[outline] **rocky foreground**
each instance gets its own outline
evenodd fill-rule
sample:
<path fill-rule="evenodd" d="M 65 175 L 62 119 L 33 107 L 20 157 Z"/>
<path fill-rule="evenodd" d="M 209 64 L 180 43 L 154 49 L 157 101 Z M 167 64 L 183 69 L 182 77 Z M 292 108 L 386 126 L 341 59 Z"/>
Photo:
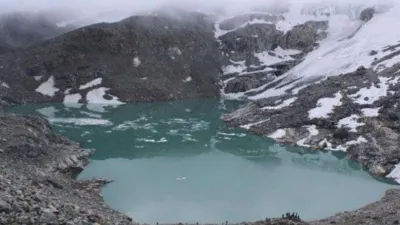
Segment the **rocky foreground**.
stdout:
<path fill-rule="evenodd" d="M 88 157 L 93 151 L 80 148 L 78 144 L 54 133 L 45 119 L 29 116 L 20 116 L 1 113 L 0 118 L 0 224 L 8 225 L 13 224 L 107 224 L 132 224 L 132 219 L 107 207 L 100 194 L 100 188 L 108 182 L 100 180 L 76 181 L 73 177 L 83 170 L 89 161 Z"/>

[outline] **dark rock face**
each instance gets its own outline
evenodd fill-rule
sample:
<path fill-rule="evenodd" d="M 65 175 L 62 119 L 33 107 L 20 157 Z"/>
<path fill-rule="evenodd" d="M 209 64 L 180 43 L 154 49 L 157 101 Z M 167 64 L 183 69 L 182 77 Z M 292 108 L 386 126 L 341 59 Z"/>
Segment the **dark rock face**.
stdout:
<path fill-rule="evenodd" d="M 360 14 L 360 20 L 365 21 L 363 22 L 367 22 L 372 19 L 375 13 L 375 9 L 373 8 L 367 8 L 363 10 L 362 10 Z"/>
<path fill-rule="evenodd" d="M 103 78 L 100 86 L 112 89 L 109 93 L 116 96 L 123 101 L 148 101 L 206 97 L 215 97 L 219 96 L 218 76 L 221 70 L 220 62 L 221 56 L 213 32 L 213 20 L 202 14 L 187 14 L 184 19 L 172 17 L 148 16 L 136 16 L 111 24 L 98 24 L 78 29 L 37 45 L 26 50 L 0 56 L 0 80 L 4 81 L 12 87 L 10 92 L 19 92 L 7 94 L 19 102 L 58 101 L 62 101 L 66 90 L 71 89 L 70 94 L 78 93 L 84 96 L 92 88 L 79 89 L 80 86 L 97 78 Z M 39 85 L 48 80 L 53 75 L 55 86 L 59 91 L 53 96 L 44 96 L 34 92 Z M 37 82 L 34 77 L 43 76 Z M 8 74 L 18 74 L 13 77 Z"/>
<path fill-rule="evenodd" d="M 295 26 L 292 30 L 288 31 L 279 41 L 279 46 L 285 49 L 296 49 L 307 52 L 313 50 L 317 41 L 322 39 L 326 37 L 326 33 L 325 31 L 328 27 L 328 21 L 311 21 Z"/>
<path fill-rule="evenodd" d="M 261 86 L 273 80 L 274 78 L 270 73 L 261 72 L 257 73 L 256 73 L 241 75 L 231 80 L 226 83 L 224 89 L 224 93 L 234 93 L 245 92 L 251 89 L 260 87 Z"/>
<path fill-rule="evenodd" d="M 222 44 L 222 51 L 228 54 L 231 59 L 237 61 L 245 60 L 255 53 L 271 50 L 275 49 L 278 45 L 278 39 L 283 35 L 282 31 L 277 30 L 275 24 L 251 24 L 244 27 L 228 33 L 224 35 L 219 38 Z"/>
<path fill-rule="evenodd" d="M 0 54 L 6 53 L 19 48 L 24 48 L 34 44 L 36 44 L 49 39 L 66 32 L 72 29 L 72 27 L 67 27 L 59 28 L 55 23 L 51 22 L 50 18 L 40 15 L 28 13 L 14 13 L 10 14 L 6 14 L 0 15 Z"/>

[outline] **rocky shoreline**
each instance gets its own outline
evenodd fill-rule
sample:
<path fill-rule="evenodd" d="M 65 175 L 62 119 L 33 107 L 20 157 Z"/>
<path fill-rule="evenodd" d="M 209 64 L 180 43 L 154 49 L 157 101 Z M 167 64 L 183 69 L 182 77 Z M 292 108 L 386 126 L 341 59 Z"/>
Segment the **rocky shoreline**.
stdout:
<path fill-rule="evenodd" d="M 133 224 L 132 219 L 108 207 L 104 202 L 100 193 L 100 188 L 109 182 L 104 180 L 95 180 L 79 181 L 72 178 L 79 173 L 89 162 L 89 156 L 93 151 L 80 148 L 78 144 L 54 133 L 46 120 L 38 117 L 0 113 L 0 196 L 0 224 L 71 224 Z"/>

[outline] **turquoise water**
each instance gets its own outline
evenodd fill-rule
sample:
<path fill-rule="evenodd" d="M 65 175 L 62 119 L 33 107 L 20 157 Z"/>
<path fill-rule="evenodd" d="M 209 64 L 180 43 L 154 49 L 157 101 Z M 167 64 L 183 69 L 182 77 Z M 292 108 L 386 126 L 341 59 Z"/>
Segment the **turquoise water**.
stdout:
<path fill-rule="evenodd" d="M 391 185 L 374 179 L 358 164 L 345 158 L 343 153 L 337 152 L 309 151 L 305 149 L 278 145 L 271 139 L 252 135 L 241 129 L 227 128 L 219 119 L 221 113 L 238 107 L 238 102 L 226 102 L 224 106 L 217 100 L 188 100 L 186 101 L 131 104 L 123 105 L 116 108 L 103 108 L 97 105 L 74 107 L 56 104 L 19 106 L 10 110 L 21 113 L 36 113 L 48 117 L 57 131 L 81 143 L 83 147 L 97 149 L 90 165 L 79 175 L 79 179 L 98 177 L 116 180 L 103 189 L 104 198 L 110 206 L 132 216 L 136 221 L 149 223 L 187 222 L 213 223 L 252 221 L 270 217 L 277 217 L 286 212 L 298 212 L 303 219 L 309 220 L 322 218 L 341 211 L 352 210 L 379 199 Z"/>

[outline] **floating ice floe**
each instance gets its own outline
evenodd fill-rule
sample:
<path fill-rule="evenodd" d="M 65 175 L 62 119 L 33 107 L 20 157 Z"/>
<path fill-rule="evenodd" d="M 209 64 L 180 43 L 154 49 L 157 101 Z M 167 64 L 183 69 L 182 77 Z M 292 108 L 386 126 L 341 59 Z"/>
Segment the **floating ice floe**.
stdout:
<path fill-rule="evenodd" d="M 101 119 L 102 117 L 102 115 L 100 114 L 90 112 L 84 111 L 80 111 L 80 113 L 86 115 L 90 117 L 95 118 Z"/>
<path fill-rule="evenodd" d="M 137 141 L 145 142 L 150 143 L 165 143 L 169 141 L 164 137 L 160 138 L 159 140 L 144 138 L 138 138 Z"/>
<path fill-rule="evenodd" d="M 112 122 L 108 120 L 102 119 L 84 118 L 49 118 L 49 122 L 57 124 L 57 123 L 66 124 L 71 124 L 79 126 L 92 126 L 96 125 L 111 126 L 112 124 Z"/>
<path fill-rule="evenodd" d="M 54 118 L 56 113 L 60 111 L 55 108 L 56 107 L 50 106 L 52 107 L 47 107 L 36 110 L 38 112 L 42 115 L 46 117 L 53 118 Z"/>

